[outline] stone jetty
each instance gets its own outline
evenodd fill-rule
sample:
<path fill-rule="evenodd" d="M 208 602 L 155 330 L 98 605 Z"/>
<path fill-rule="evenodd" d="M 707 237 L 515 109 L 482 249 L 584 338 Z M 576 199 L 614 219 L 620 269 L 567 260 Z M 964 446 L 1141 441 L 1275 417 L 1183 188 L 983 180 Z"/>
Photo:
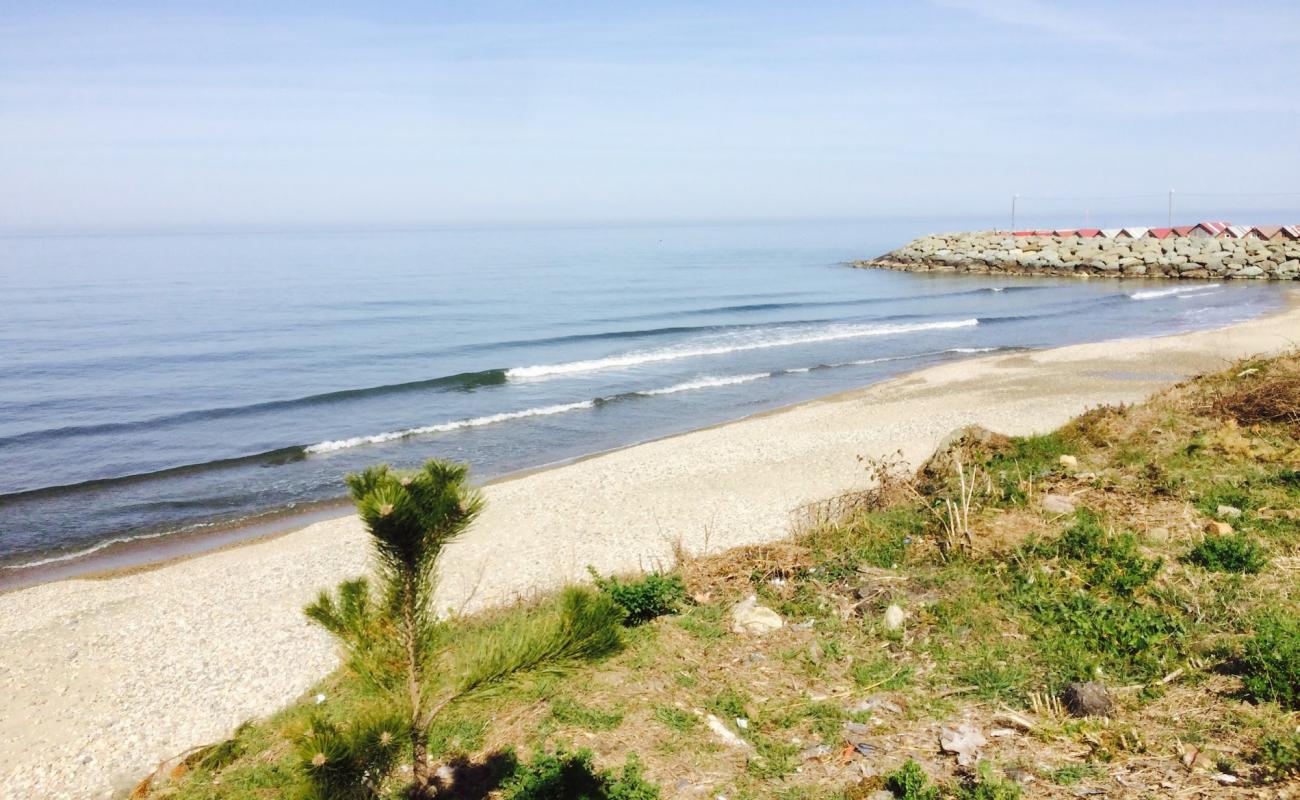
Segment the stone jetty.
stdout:
<path fill-rule="evenodd" d="M 905 246 L 875 259 L 853 262 L 855 267 L 921 272 L 958 272 L 1026 275 L 1214 279 L 1300 280 L 1300 241 L 1285 239 L 1268 240 L 1198 237 L 1144 238 L 1116 238 L 1060 236 L 1027 236 L 996 232 L 966 232 L 928 235 L 914 240 Z"/>

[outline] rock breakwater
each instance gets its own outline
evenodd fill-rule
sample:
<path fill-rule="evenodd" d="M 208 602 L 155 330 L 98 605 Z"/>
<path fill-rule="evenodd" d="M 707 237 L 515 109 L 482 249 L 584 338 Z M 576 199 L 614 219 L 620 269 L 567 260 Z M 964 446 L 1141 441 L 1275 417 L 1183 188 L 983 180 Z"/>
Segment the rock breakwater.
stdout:
<path fill-rule="evenodd" d="M 966 232 L 928 235 L 914 240 L 905 246 L 875 259 L 853 262 L 853 266 L 923 272 L 953 272 L 1158 278 L 1300 280 L 1300 241 L 1191 237 L 1167 238 L 1091 238 L 1050 236 L 1017 236 L 996 232 Z"/>

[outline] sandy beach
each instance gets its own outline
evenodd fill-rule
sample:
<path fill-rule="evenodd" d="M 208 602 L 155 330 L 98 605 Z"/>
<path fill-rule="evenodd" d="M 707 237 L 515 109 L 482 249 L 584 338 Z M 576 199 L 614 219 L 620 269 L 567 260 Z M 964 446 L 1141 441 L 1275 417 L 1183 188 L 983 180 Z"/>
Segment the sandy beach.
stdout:
<path fill-rule="evenodd" d="M 985 357 L 934 367 L 876 385 L 699 431 L 643 444 L 492 484 L 485 489 L 489 508 L 474 529 L 448 551 L 438 602 L 442 607 L 471 610 L 584 577 L 588 564 L 606 572 L 668 565 L 675 544 L 697 553 L 785 537 L 800 506 L 865 484 L 859 457 L 900 452 L 915 464 L 953 429 L 975 423 L 1010 434 L 1048 431 L 1092 405 L 1138 401 L 1182 377 L 1219 368 L 1234 357 L 1283 351 L 1300 343 L 1300 311 L 1294 291 L 1287 311 L 1224 329 Z M 272 712 L 301 694 L 337 664 L 331 640 L 308 625 L 300 610 L 318 591 L 366 570 L 366 541 L 355 517 L 320 522 L 280 536 L 117 577 L 60 581 L 0 595 L 0 799 L 110 797 L 130 787 L 162 759 L 225 736 L 242 720 Z"/>

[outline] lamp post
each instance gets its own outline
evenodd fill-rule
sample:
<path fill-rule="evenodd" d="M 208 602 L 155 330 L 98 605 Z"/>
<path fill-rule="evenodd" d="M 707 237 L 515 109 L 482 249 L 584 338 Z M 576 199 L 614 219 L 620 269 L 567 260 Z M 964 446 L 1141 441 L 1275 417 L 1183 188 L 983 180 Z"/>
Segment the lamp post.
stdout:
<path fill-rule="evenodd" d="M 1175 190 L 1171 188 L 1168 193 L 1168 218 L 1167 227 L 1173 228 L 1172 223 L 1174 204 L 1174 198 Z"/>

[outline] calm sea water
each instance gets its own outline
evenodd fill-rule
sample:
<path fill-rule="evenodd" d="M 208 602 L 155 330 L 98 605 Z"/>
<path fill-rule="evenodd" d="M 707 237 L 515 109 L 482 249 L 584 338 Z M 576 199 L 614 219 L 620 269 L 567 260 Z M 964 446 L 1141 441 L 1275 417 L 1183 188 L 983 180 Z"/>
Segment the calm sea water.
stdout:
<path fill-rule="evenodd" d="M 153 536 L 340 496 L 344 474 L 379 461 L 411 466 L 431 457 L 466 460 L 482 478 L 682 431 L 875 381 L 925 365 L 1003 348 L 1037 347 L 1221 325 L 1281 306 L 1280 290 L 1259 284 L 1206 285 L 917 275 L 848 269 L 840 262 L 879 254 L 936 225 L 895 222 L 694 227 L 11 238 L 0 239 L 0 561 L 5 569 L 74 556 L 123 538 Z"/>

